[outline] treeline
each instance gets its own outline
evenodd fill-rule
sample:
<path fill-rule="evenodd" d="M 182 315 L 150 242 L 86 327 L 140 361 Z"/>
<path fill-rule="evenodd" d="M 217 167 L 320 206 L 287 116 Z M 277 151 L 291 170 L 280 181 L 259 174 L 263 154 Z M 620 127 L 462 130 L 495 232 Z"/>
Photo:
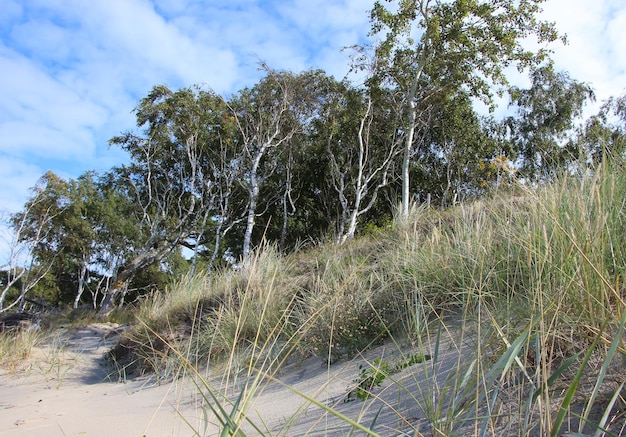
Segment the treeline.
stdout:
<path fill-rule="evenodd" d="M 595 97 L 590 86 L 554 70 L 546 51 L 526 52 L 519 41 L 533 34 L 541 44 L 559 38 L 552 24 L 536 21 L 539 1 L 510 1 L 470 2 L 459 0 L 445 3 L 401 2 L 393 12 L 377 2 L 372 10 L 372 33 L 385 36 L 373 47 L 355 47 L 353 66 L 361 82 L 340 81 L 319 70 L 301 72 L 277 71 L 263 65 L 264 75 L 255 85 L 225 97 L 199 85 L 176 90 L 158 85 L 135 108 L 137 128 L 109 140 L 129 155 L 129 163 L 102 173 L 88 172 L 73 180 L 64 180 L 49 171 L 38 182 L 23 209 L 9 220 L 14 233 L 13 251 L 0 276 L 0 312 L 30 305 L 91 305 L 104 313 L 190 270 L 210 270 L 245 261 L 252 250 L 263 241 L 273 242 L 284 253 L 305 242 L 334 238 L 340 243 L 352 238 L 359 229 L 388 223 L 398 203 L 405 213 L 410 203 L 427 200 L 441 208 L 519 181 L 529 184 L 545 183 L 562 171 L 585 173 L 608 155 L 624 156 L 626 132 L 626 96 L 607 100 L 598 114 L 581 123 L 583 106 Z M 494 90 L 509 94 L 512 115 L 502 120 L 478 113 L 474 103 L 480 99 L 492 108 Z M 503 71 L 513 63 L 531 72 L 531 87 L 524 89 L 509 85 Z"/>

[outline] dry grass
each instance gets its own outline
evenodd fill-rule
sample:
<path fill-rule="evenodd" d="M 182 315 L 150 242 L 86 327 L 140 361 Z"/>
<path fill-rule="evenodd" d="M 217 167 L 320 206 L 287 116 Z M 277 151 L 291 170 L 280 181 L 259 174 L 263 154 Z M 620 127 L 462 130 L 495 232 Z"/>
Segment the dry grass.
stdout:
<path fill-rule="evenodd" d="M 599 168 L 593 178 L 564 177 L 553 185 L 536 190 L 519 187 L 514 195 L 506 194 L 440 212 L 415 207 L 409 216 L 395 221 L 392 227 L 340 246 L 332 244 L 282 258 L 271 247 L 258 251 L 243 269 L 184 279 L 165 293 L 153 296 L 137 315 L 141 323 L 124 338 L 113 354 L 122 365 L 174 375 L 181 370 L 199 377 L 198 384 L 207 393 L 223 428 L 235 436 L 246 421 L 245 406 L 254 396 L 260 380 L 270 378 L 285 362 L 314 354 L 327 363 L 355 355 L 384 340 L 393 340 L 401 354 L 407 342 L 417 347 L 443 332 L 449 332 L 459 350 L 469 350 L 443 380 L 434 380 L 411 398 L 428 418 L 428 428 L 414 428 L 414 435 L 561 435 L 566 432 L 617 436 L 624 431 L 626 337 L 623 332 L 626 315 L 624 276 L 626 272 L 626 177 L 621 169 Z M 224 372 L 226 388 L 242 373 L 250 381 L 235 400 L 205 384 L 198 369 L 219 365 Z M 363 432 L 364 424 L 352 423 Z"/>
<path fill-rule="evenodd" d="M 23 370 L 28 365 L 28 361 L 31 357 L 35 348 L 43 344 L 43 338 L 41 333 L 35 330 L 21 330 L 19 331 L 7 331 L 0 333 L 0 367 L 11 373 L 17 373 Z"/>

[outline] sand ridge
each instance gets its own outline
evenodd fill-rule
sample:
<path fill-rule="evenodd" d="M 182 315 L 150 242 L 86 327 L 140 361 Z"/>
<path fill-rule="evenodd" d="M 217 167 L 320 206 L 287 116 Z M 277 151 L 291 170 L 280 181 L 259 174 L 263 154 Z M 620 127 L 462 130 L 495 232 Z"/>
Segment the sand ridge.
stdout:
<path fill-rule="evenodd" d="M 140 437 L 218 435 L 219 426 L 207 407 L 207 397 L 190 376 L 158 384 L 153 377 L 141 377 L 120 381 L 116 372 L 105 364 L 104 355 L 114 344 L 121 330 L 119 326 L 111 324 L 95 324 L 84 328 L 67 331 L 59 339 L 65 346 L 65 370 L 57 372 L 39 372 L 33 367 L 21 374 L 13 375 L 6 372 L 0 374 L 0 435 L 20 437 L 33 436 L 135 436 Z M 382 345 L 353 360 L 344 360 L 329 366 L 323 365 L 319 358 L 313 357 L 286 366 L 272 378 L 262 378 L 245 405 L 247 416 L 266 435 L 298 436 L 303 435 L 343 436 L 349 432 L 346 423 L 326 412 L 323 407 L 311 404 L 297 392 L 315 399 L 322 405 L 331 407 L 366 426 L 374 425 L 374 430 L 382 435 L 397 436 L 404 430 L 428 426 L 418 398 L 431 392 L 419 387 L 435 383 L 458 365 L 460 353 L 455 347 L 447 348 L 438 363 L 425 363 L 399 373 L 380 387 L 376 396 L 366 401 L 346 402 L 346 398 L 358 375 L 358 366 L 382 355 L 391 361 L 397 353 L 397 345 Z M 234 400 L 241 391 L 252 386 L 253 376 L 229 383 L 228 395 Z M 208 377 L 211 385 L 219 389 L 224 379 L 214 375 Z M 245 423 L 244 428 L 248 435 L 258 434 L 252 425 Z"/>

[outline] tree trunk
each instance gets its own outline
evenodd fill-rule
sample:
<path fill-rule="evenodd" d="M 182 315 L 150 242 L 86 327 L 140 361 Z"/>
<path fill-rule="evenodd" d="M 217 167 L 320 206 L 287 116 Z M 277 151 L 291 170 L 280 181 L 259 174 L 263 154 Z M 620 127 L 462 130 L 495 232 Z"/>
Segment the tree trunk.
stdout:
<path fill-rule="evenodd" d="M 283 220 L 280 238 L 279 243 L 279 251 L 282 255 L 285 250 L 286 239 L 288 227 L 288 216 L 289 216 L 287 204 L 287 190 L 283 195 L 282 203 L 283 209 Z"/>
<path fill-rule="evenodd" d="M 249 255 L 251 244 L 251 240 L 253 229 L 255 224 L 256 212 L 259 190 L 258 183 L 256 182 L 256 178 L 253 178 L 254 181 L 250 190 L 249 195 L 249 204 L 245 231 L 242 252 L 242 257 L 245 263 Z"/>
<path fill-rule="evenodd" d="M 134 277 L 138 271 L 163 259 L 176 245 L 171 243 L 158 250 L 154 249 L 149 251 L 143 252 L 136 256 L 129 262 L 122 269 L 114 278 L 111 285 L 107 290 L 98 312 L 98 317 L 104 317 L 112 311 L 117 296 L 125 291 L 129 283 Z"/>
<path fill-rule="evenodd" d="M 357 204 L 350 215 L 350 218 L 348 222 L 348 228 L 344 235 L 343 235 L 341 239 L 341 243 L 343 243 L 349 239 L 353 238 L 355 234 L 357 225 L 358 210 L 358 206 Z"/>
<path fill-rule="evenodd" d="M 203 218 L 200 230 L 198 231 L 198 235 L 195 242 L 190 271 L 190 276 L 195 275 L 199 250 L 200 242 L 205 231 L 208 218 L 209 214 L 214 210 L 212 205 L 206 208 Z"/>
<path fill-rule="evenodd" d="M 87 262 L 83 257 L 83 263 L 82 261 L 80 271 L 79 273 L 77 293 L 73 305 L 74 309 L 78 308 L 80 300 L 84 291 L 85 285 L 85 280 L 87 273 Z"/>
<path fill-rule="evenodd" d="M 109 286 L 103 299 L 101 303 L 100 308 L 98 311 L 98 317 L 106 317 L 113 309 L 114 304 L 115 300 L 120 293 L 124 291 L 127 286 L 128 282 L 135 274 L 138 269 L 135 269 L 132 273 L 128 270 L 124 270 L 113 282 L 113 284 Z M 127 278 L 122 280 L 122 277 Z"/>
<path fill-rule="evenodd" d="M 258 177 L 258 173 L 261 160 L 269 146 L 269 143 L 260 148 L 254 159 L 250 174 L 250 185 L 248 189 L 249 199 L 248 211 L 242 251 L 242 259 L 244 263 L 246 262 L 250 251 L 252 234 L 255 224 L 257 203 L 260 189 Z"/>
<path fill-rule="evenodd" d="M 413 79 L 409 93 L 407 97 L 408 113 L 409 120 L 407 128 L 407 135 L 404 152 L 402 167 L 402 204 L 401 210 L 402 216 L 407 217 L 409 212 L 410 200 L 410 162 L 412 146 L 417 122 L 417 104 L 415 100 L 417 93 L 417 87 L 426 63 L 427 55 L 426 45 L 424 40 L 422 40 L 423 47 L 419 52 L 417 66 L 417 70 Z M 427 38 L 427 33 L 425 33 L 423 38 Z"/>
<path fill-rule="evenodd" d="M 279 244 L 279 250 L 281 254 L 285 251 L 286 240 L 288 229 L 288 221 L 290 213 L 289 206 L 291 206 L 291 214 L 294 214 L 296 211 L 296 207 L 291 197 L 292 187 L 291 164 L 291 156 L 288 162 L 286 171 L 287 171 L 285 186 L 285 190 L 283 194 L 282 200 L 283 214 L 283 221 Z"/>
<path fill-rule="evenodd" d="M 403 217 L 407 217 L 409 212 L 410 198 L 410 161 L 412 145 L 416 126 L 416 106 L 412 96 L 409 105 L 409 123 L 407 131 L 407 135 L 403 154 L 402 171 L 402 205 L 401 212 Z"/>

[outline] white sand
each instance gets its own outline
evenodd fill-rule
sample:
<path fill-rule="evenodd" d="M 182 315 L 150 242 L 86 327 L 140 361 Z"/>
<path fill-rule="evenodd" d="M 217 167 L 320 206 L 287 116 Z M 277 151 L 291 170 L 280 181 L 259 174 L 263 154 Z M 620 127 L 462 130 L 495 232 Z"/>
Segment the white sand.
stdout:
<path fill-rule="evenodd" d="M 89 437 L 134 436 L 140 437 L 218 435 L 216 420 L 204 405 L 204 399 L 189 377 L 157 386 L 151 378 L 136 378 L 125 382 L 111 381 L 102 357 L 115 341 L 113 325 L 99 324 L 66 334 L 61 340 L 67 344 L 66 352 L 57 357 L 45 352 L 34 360 L 29 370 L 19 375 L 0 373 L 0 436 L 85 436 Z M 443 352 L 438 363 L 419 364 L 392 376 L 376 391 L 377 397 L 363 401 L 343 402 L 358 376 L 358 364 L 382 355 L 389 362 L 398 361 L 392 354 L 396 346 L 386 345 L 369 352 L 366 357 L 325 366 L 315 357 L 285 367 L 277 376 L 278 381 L 264 380 L 245 406 L 249 419 L 267 435 L 299 436 L 304 435 L 348 435 L 346 424 L 282 385 L 286 384 L 368 427 L 375 421 L 374 430 L 382 435 L 396 436 L 414 427 L 426 431 L 427 421 L 422 407 L 426 399 L 437 393 L 437 386 L 450 369 L 456 367 L 459 354 L 455 347 Z M 245 381 L 243 377 L 240 381 L 229 382 L 231 399 L 235 399 Z M 259 434 L 248 423 L 245 427 L 248 436 Z M 217 388 L 224 383 L 215 377 L 211 383 Z M 296 417 L 292 424 L 286 423 Z"/>

